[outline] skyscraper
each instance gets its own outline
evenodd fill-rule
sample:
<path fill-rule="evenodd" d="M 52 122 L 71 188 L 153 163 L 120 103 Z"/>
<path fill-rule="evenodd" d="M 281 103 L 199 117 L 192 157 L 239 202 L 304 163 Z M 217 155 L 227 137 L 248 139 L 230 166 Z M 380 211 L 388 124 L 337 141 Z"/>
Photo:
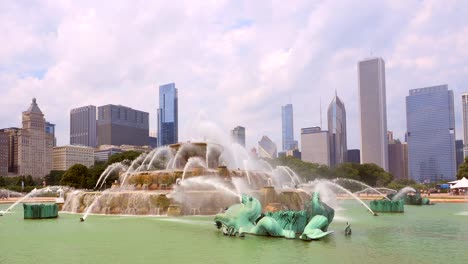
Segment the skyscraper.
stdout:
<path fill-rule="evenodd" d="M 53 139 L 54 139 L 53 144 L 54 148 L 56 145 L 55 128 L 56 125 L 46 121 L 45 126 L 45 130 L 46 134 L 48 134 L 52 135 Z"/>
<path fill-rule="evenodd" d="M 358 149 L 351 149 L 347 151 L 347 162 L 351 163 L 355 163 L 360 164 L 360 150 Z"/>
<path fill-rule="evenodd" d="M 456 149 L 456 168 L 458 171 L 459 166 L 464 162 L 463 142 L 463 140 L 457 140 L 455 141 Z"/>
<path fill-rule="evenodd" d="M 462 119 L 463 129 L 463 141 L 464 145 L 463 147 L 464 157 L 468 157 L 468 92 L 466 92 L 462 94 L 462 115 L 463 121 Z"/>
<path fill-rule="evenodd" d="M 0 176 L 6 176 L 8 173 L 8 165 L 9 157 L 8 159 L 9 149 L 9 134 L 3 130 L 0 130 Z"/>
<path fill-rule="evenodd" d="M 358 80 L 360 108 L 361 140 L 361 163 L 373 163 L 388 171 L 388 153 L 387 130 L 386 99 L 385 74 L 385 64 L 383 58 L 372 58 L 358 62 Z"/>
<path fill-rule="evenodd" d="M 389 155 L 388 153 L 389 165 L 389 171 L 394 177 L 394 179 L 408 179 L 408 148 L 407 143 L 402 143 L 398 140 L 391 140 L 388 147 Z"/>
<path fill-rule="evenodd" d="M 98 137 L 97 141 L 98 145 L 128 145 L 143 146 L 149 144 L 149 113 L 137 110 L 121 105 L 112 105 L 111 104 L 98 107 L 97 133 Z"/>
<path fill-rule="evenodd" d="M 325 165 L 330 166 L 330 146 L 329 135 L 328 131 L 324 131 L 319 127 L 311 127 L 307 128 L 301 128 L 301 158 L 303 161 Z"/>
<path fill-rule="evenodd" d="M 231 135 L 232 141 L 236 143 L 245 147 L 245 127 L 239 126 L 238 126 L 231 130 Z"/>
<path fill-rule="evenodd" d="M 157 111 L 158 119 L 158 134 L 157 138 L 158 142 L 158 146 L 162 146 L 177 143 L 178 141 L 178 91 L 173 82 L 168 84 L 162 85 L 159 88 L 159 107 Z"/>
<path fill-rule="evenodd" d="M 92 105 L 87 105 L 89 106 L 85 106 L 73 109 L 70 112 L 70 145 L 79 145 L 93 147 L 97 147 L 97 137 L 96 114 L 96 107 Z"/>
<path fill-rule="evenodd" d="M 449 90 L 447 85 L 441 85 L 430 87 L 410 90 L 406 100 L 408 147 L 409 177 L 418 182 L 436 182 L 442 180 L 455 180 L 456 172 L 455 133 L 454 108 L 454 104 L 453 91 Z"/>
<path fill-rule="evenodd" d="M 258 155 L 261 157 L 266 158 L 270 158 L 272 159 L 277 157 L 277 147 L 275 143 L 268 137 L 264 135 L 258 143 Z"/>
<path fill-rule="evenodd" d="M 292 104 L 288 104 L 284 106 L 282 106 L 282 147 L 284 152 L 297 148 L 297 141 L 294 140 L 293 114 L 293 108 Z"/>
<path fill-rule="evenodd" d="M 337 95 L 335 95 L 328 108 L 328 126 L 330 154 L 330 165 L 333 166 L 347 161 L 347 146 L 346 123 L 346 114 L 345 107 L 343 103 Z"/>
<path fill-rule="evenodd" d="M 33 98 L 30 107 L 22 113 L 22 129 L 12 128 L 3 130 L 9 134 L 9 151 L 8 155 L 9 163 L 9 172 L 20 175 L 30 175 L 33 177 L 42 177 L 48 174 L 52 168 L 52 150 L 54 142 L 54 138 L 52 134 L 46 132 L 46 121 L 42 112 L 38 106 L 35 98 Z"/>

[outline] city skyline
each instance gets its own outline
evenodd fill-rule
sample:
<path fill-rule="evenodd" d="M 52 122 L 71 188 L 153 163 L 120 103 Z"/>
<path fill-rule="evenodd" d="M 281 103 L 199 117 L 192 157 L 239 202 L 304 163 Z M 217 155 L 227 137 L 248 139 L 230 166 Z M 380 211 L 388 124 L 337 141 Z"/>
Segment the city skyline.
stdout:
<path fill-rule="evenodd" d="M 189 6 L 185 7 L 192 15 L 187 17 L 185 12 L 170 13 L 175 18 L 168 22 L 153 4 L 137 10 L 128 5 L 128 18 L 107 9 L 105 4 L 87 5 L 76 3 L 65 6 L 54 3 L 41 3 L 31 6 L 21 3 L 7 3 L 0 19 L 12 27 L 7 33 L 9 42 L 0 48 L 1 63 L 0 89 L 5 95 L 0 100 L 0 127 L 11 127 L 20 122 L 23 103 L 36 95 L 50 122 L 56 124 L 57 145 L 67 144 L 69 134 L 68 113 L 74 107 L 84 105 L 122 104 L 150 113 L 150 130 L 156 130 L 156 118 L 155 102 L 160 84 L 175 82 L 180 86 L 180 141 L 190 140 L 190 122 L 202 111 L 227 132 L 237 124 L 242 124 L 248 129 L 247 146 L 255 146 L 258 139 L 265 133 L 277 144 L 281 144 L 281 120 L 277 113 L 278 106 L 291 102 L 295 107 L 295 138 L 299 138 L 300 128 L 319 125 L 319 98 L 330 100 L 336 88 L 347 108 L 348 120 L 348 144 L 350 149 L 359 147 L 359 134 L 355 63 L 361 59 L 377 55 L 387 61 L 387 109 L 388 129 L 395 132 L 395 137 L 402 139 L 405 131 L 404 99 L 409 89 L 439 83 L 448 83 L 457 98 L 465 91 L 468 80 L 464 64 L 468 56 L 464 48 L 467 42 L 466 26 L 461 22 L 468 7 L 466 2 L 441 3 L 428 1 L 409 1 L 402 5 L 395 3 L 299 3 L 296 9 L 273 4 L 265 14 L 264 7 L 254 5 L 248 8 L 231 3 L 213 5 L 209 4 L 202 10 Z M 461 101 L 455 100 L 456 127 L 459 138 L 462 134 Z M 132 23 L 145 10 L 154 10 L 146 22 Z M 369 17 L 385 31 L 385 35 L 369 26 Z M 111 32 L 110 21 L 128 21 Z M 36 10 L 32 16 L 19 16 L 18 11 Z M 148 29 L 165 21 L 165 27 L 157 27 L 155 32 Z M 199 32 L 182 36 L 174 32 Z M 356 33 L 346 39 L 341 38 L 351 31 Z M 357 9 L 362 10 L 360 15 L 349 11 Z M 230 9 L 230 16 L 223 15 Z M 189 43 L 201 43 L 194 47 Z"/>

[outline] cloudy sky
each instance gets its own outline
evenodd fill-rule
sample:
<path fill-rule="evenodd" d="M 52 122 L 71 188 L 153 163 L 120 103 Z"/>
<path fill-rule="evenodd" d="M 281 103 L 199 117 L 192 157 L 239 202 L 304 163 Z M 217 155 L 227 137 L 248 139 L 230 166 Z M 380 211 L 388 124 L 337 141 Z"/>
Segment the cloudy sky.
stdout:
<path fill-rule="evenodd" d="M 323 123 L 326 124 L 326 109 L 336 90 L 346 105 L 349 148 L 359 148 L 360 140 L 357 80 L 357 62 L 363 58 L 378 56 L 386 61 L 388 129 L 394 131 L 396 137 L 403 137 L 406 126 L 405 111 L 405 98 L 409 89 L 446 83 L 455 93 L 457 129 L 457 138 L 461 138 L 461 92 L 468 91 L 468 1 L 195 1 L 46 1 L 1 1 L 0 7 L 0 127 L 21 126 L 21 114 L 29 105 L 32 97 L 36 97 L 48 121 L 57 124 L 58 145 L 69 144 L 69 109 L 85 105 L 119 104 L 150 112 L 150 129 L 156 130 L 156 110 L 158 106 L 158 86 L 173 81 L 179 90 L 179 112 L 180 140 L 190 139 L 190 123 L 201 115 L 218 124 L 227 133 L 233 126 L 240 125 L 247 127 L 247 144 L 252 147 L 264 134 L 270 136 L 281 148 L 281 105 L 292 103 L 294 107 L 295 137 L 300 138 L 300 128 L 320 125 L 320 97 L 323 105 Z"/>

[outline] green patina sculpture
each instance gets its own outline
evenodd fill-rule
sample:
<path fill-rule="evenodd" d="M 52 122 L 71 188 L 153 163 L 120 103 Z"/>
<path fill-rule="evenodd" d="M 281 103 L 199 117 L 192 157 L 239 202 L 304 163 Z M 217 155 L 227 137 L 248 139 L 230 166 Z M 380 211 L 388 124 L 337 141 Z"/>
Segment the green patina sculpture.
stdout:
<path fill-rule="evenodd" d="M 417 192 L 413 194 L 406 194 L 406 195 L 402 197 L 402 199 L 406 205 L 431 205 L 435 204 L 431 202 L 430 199 L 421 197 L 421 193 L 419 192 Z M 396 195 L 394 194 L 388 194 L 387 197 L 391 199 Z"/>
<path fill-rule="evenodd" d="M 310 240 L 319 239 L 333 232 L 327 230 L 329 225 L 333 219 L 334 215 L 334 210 L 324 203 L 320 201 L 319 193 L 315 192 L 312 196 L 310 201 L 302 211 L 288 211 L 268 212 L 262 215 L 262 206 L 258 200 L 249 196 L 243 195 L 240 204 L 236 204 L 229 207 L 225 213 L 216 214 L 214 221 L 217 228 L 222 230 L 225 235 L 235 235 L 244 236 L 245 234 L 264 235 L 289 238 L 297 238 L 296 234 L 301 234 L 297 237 L 304 240 Z"/>
<path fill-rule="evenodd" d="M 398 200 L 394 201 L 392 200 L 388 200 L 384 198 L 385 199 L 378 200 L 374 200 L 370 202 L 370 206 L 371 210 L 375 212 L 394 213 L 403 213 L 404 211 L 404 205 L 405 203 L 403 199 Z"/>

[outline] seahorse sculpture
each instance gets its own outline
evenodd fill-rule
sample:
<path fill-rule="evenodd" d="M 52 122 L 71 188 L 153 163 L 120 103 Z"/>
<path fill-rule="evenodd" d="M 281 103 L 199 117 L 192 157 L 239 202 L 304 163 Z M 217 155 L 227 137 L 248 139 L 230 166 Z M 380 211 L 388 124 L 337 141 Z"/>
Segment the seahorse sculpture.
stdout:
<path fill-rule="evenodd" d="M 319 239 L 333 232 L 327 230 L 334 217 L 334 210 L 320 200 L 319 192 L 314 192 L 309 203 L 305 207 L 303 211 L 285 211 L 261 213 L 262 207 L 259 201 L 253 197 L 243 195 L 240 204 L 233 205 L 227 209 L 225 213 L 216 214 L 214 221 L 217 228 L 222 230 L 225 235 L 235 235 L 244 236 L 245 234 L 262 235 L 290 238 L 299 238 L 303 240 L 312 240 Z"/>

